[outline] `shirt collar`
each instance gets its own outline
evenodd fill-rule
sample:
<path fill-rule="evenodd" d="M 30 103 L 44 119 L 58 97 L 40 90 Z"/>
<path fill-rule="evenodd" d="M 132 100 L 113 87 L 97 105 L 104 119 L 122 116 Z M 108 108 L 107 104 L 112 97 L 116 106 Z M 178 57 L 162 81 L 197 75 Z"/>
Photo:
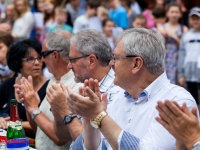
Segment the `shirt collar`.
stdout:
<path fill-rule="evenodd" d="M 170 82 L 167 77 L 166 72 L 163 73 L 156 79 L 146 88 L 140 93 L 138 97 L 138 101 L 136 101 L 126 90 L 124 93 L 126 98 L 131 101 L 138 102 L 145 101 L 143 100 L 147 101 L 154 97 L 162 88 L 162 86 L 163 88 L 165 84 Z"/>
<path fill-rule="evenodd" d="M 72 76 L 73 78 L 73 71 L 71 69 L 70 71 L 63 75 L 60 80 L 56 80 L 56 78 L 54 77 L 51 79 L 55 81 L 56 84 L 57 82 L 57 84 L 61 81 L 69 80 Z"/>

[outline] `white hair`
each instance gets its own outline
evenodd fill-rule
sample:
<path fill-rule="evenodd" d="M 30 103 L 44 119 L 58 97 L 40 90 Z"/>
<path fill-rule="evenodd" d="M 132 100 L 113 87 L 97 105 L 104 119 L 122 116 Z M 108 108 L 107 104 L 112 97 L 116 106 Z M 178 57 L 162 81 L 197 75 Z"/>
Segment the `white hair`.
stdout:
<path fill-rule="evenodd" d="M 69 56 L 70 43 L 70 39 L 69 37 L 70 33 L 67 31 L 59 29 L 55 30 L 49 34 L 46 38 L 46 46 L 48 50 L 61 50 L 63 51 L 59 52 L 61 56 L 61 57 L 65 57 L 65 58 Z"/>
<path fill-rule="evenodd" d="M 119 35 L 116 41 L 118 44 L 121 40 L 122 41 L 124 45 L 124 49 L 123 50 L 126 55 L 135 55 L 139 56 L 143 59 L 144 63 L 145 67 L 146 66 L 150 73 L 155 74 L 162 73 L 165 69 L 165 63 L 164 63 L 166 51 L 165 46 L 165 39 L 160 35 L 150 30 L 142 28 L 134 28 L 126 30 L 123 33 Z"/>
<path fill-rule="evenodd" d="M 105 36 L 100 32 L 96 30 L 92 29 L 84 29 L 80 31 L 73 36 L 70 41 L 70 44 L 74 46 L 78 52 L 79 52 L 83 55 L 86 55 L 95 54 L 98 59 L 99 63 L 103 66 L 107 66 L 108 65 L 110 61 L 112 56 L 111 49 L 111 48 Z"/>

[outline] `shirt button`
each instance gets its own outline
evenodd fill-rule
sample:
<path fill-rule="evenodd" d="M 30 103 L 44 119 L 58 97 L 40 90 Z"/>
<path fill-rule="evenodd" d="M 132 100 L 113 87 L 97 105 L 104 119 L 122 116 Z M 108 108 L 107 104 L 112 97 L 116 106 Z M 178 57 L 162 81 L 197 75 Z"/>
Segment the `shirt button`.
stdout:
<path fill-rule="evenodd" d="M 128 123 L 132 122 L 131 121 L 131 119 L 129 119 Z"/>

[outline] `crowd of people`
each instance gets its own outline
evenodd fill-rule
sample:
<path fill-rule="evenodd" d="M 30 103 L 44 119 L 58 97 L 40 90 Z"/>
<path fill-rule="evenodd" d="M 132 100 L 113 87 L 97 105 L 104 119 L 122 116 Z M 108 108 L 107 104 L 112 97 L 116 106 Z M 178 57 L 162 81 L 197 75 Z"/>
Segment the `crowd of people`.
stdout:
<path fill-rule="evenodd" d="M 15 98 L 19 102 L 18 109 L 27 138 L 35 139 L 35 147 L 39 150 L 60 150 L 64 149 L 81 150 L 95 150 L 118 149 L 125 150 L 134 149 L 149 150 L 153 149 L 172 150 L 196 150 L 200 148 L 199 101 L 198 91 L 200 87 L 200 7 L 195 7 L 188 9 L 183 0 L 148 0 L 147 8 L 142 8 L 136 0 L 60 0 L 0 0 L 0 128 L 7 129 L 10 112 L 10 100 Z"/>

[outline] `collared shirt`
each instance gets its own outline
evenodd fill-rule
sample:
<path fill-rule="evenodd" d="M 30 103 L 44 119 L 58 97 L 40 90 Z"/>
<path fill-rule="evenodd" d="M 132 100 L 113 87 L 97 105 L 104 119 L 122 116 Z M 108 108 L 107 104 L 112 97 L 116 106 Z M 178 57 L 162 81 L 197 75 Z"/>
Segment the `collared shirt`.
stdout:
<path fill-rule="evenodd" d="M 167 78 L 165 71 L 145 89 L 140 93 L 137 101 L 128 94 L 127 92 L 118 94 L 118 99 L 114 101 L 108 107 L 107 111 L 110 117 L 123 129 L 118 138 L 118 143 L 119 149 L 127 150 L 131 149 L 134 150 L 138 149 L 143 150 L 173 150 L 175 143 L 175 138 L 160 124 L 155 120 L 155 117 L 158 116 L 158 112 L 156 109 L 157 101 L 165 101 L 166 99 L 171 100 L 177 101 L 178 104 L 181 105 L 185 102 L 190 110 L 191 109 L 197 106 L 195 101 L 189 92 L 188 92 L 183 88 L 176 85 L 170 83 L 170 82 Z M 98 150 L 111 150 L 111 147 L 104 137 L 102 137 L 101 143 L 99 146 Z M 81 138 L 79 138 L 74 142 L 74 147 L 80 150 L 84 149 L 83 145 L 80 143 Z"/>
<path fill-rule="evenodd" d="M 39 150 L 68 150 L 71 143 L 72 142 L 69 142 L 62 146 L 58 146 L 42 131 L 39 126 L 37 126 L 36 139 L 36 148 Z M 76 83 L 74 80 L 74 75 L 71 69 L 70 71 L 61 77 L 61 80 L 56 80 L 54 76 L 51 80 L 50 78 L 50 80 L 47 88 L 54 83 L 60 84 L 58 83 L 62 82 L 65 86 L 69 86 L 71 87 L 73 91 L 78 92 L 78 88 L 81 86 L 83 86 L 84 85 L 80 83 Z M 40 106 L 40 109 L 45 115 L 47 117 L 52 121 L 54 121 L 54 117 L 51 111 L 50 110 L 51 107 L 45 96 L 43 101 Z"/>
<path fill-rule="evenodd" d="M 110 70 L 99 83 L 99 85 L 101 96 L 103 93 L 107 93 L 107 97 L 108 103 L 109 104 L 114 100 L 117 98 L 115 96 L 120 92 L 124 92 L 124 90 L 114 84 L 114 78 L 115 78 L 113 69 L 111 68 Z"/>

